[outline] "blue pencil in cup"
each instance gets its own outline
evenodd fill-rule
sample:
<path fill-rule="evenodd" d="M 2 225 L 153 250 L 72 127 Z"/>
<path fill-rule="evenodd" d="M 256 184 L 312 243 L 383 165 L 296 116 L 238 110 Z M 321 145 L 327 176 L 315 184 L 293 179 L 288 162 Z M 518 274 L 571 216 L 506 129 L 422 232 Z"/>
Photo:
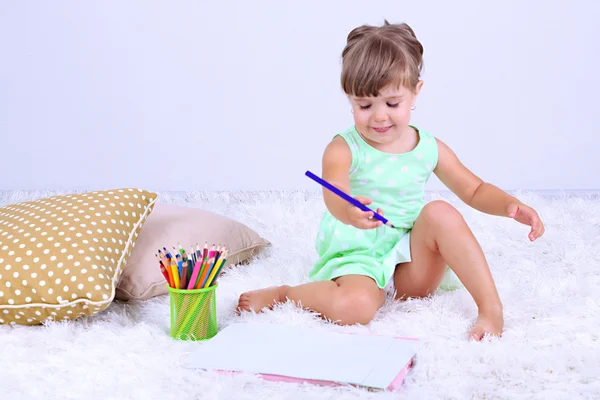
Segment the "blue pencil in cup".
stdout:
<path fill-rule="evenodd" d="M 355 206 L 366 212 L 373 212 L 373 218 L 374 218 L 384 223 L 383 224 L 387 225 L 389 221 L 384 217 L 347 194 L 337 188 L 321 178 L 317 176 L 310 171 L 306 171 L 305 175 L 312 179 L 334 193 Z M 390 223 L 388 226 L 395 228 L 394 225 Z"/>

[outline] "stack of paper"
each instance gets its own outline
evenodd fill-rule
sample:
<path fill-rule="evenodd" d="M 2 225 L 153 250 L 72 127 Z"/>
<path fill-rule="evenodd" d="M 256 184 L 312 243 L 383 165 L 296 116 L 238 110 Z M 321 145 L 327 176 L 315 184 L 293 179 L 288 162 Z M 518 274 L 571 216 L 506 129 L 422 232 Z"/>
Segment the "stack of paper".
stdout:
<path fill-rule="evenodd" d="M 214 337 L 206 342 L 198 343 L 197 349 L 186 356 L 183 363 L 186 368 L 254 373 L 271 380 L 299 381 L 310 382 L 317 384 L 349 384 L 381 389 L 393 390 L 398 389 L 415 356 L 419 343 L 416 339 L 398 338 L 388 336 L 362 335 L 334 332 L 324 329 L 297 327 L 275 324 L 240 323 L 227 326 Z"/>

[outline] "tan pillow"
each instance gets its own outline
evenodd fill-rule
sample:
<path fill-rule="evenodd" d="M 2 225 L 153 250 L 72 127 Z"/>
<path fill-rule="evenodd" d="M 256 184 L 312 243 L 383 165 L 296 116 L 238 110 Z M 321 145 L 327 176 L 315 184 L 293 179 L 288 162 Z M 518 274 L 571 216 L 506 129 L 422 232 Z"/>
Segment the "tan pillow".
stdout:
<path fill-rule="evenodd" d="M 8 205 L 0 208 L 0 324 L 39 325 L 46 320 L 71 320 L 83 316 L 91 316 L 106 309 L 114 298 L 116 285 L 146 218 L 152 211 L 156 197 L 155 193 L 137 189 L 117 189 L 111 190 L 49 197 L 23 203 Z"/>
<path fill-rule="evenodd" d="M 118 284 L 116 298 L 122 300 L 143 300 L 168 293 L 167 282 L 161 272 L 155 254 L 164 247 L 171 250 L 181 244 L 189 254 L 190 247 L 199 243 L 202 250 L 204 243 L 227 246 L 228 254 L 225 267 L 245 261 L 262 248 L 270 246 L 270 242 L 264 239 L 246 225 L 218 214 L 201 209 L 161 203 L 157 202 L 151 215 L 147 221 Z"/>

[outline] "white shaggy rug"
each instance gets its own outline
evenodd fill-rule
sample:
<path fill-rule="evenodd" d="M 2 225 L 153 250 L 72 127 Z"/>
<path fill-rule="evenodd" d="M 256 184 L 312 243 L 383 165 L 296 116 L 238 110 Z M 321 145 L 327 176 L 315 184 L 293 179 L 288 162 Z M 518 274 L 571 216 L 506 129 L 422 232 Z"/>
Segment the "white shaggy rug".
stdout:
<path fill-rule="evenodd" d="M 168 296 L 144 302 L 115 303 L 97 317 L 70 323 L 58 323 L 42 327 L 0 326 L 0 394 L 6 399 L 236 399 L 442 399 L 600 399 L 600 199 L 596 196 L 548 199 L 529 193 L 516 193 L 520 198 L 538 209 L 546 225 L 546 236 L 532 245 L 527 239 L 528 228 L 510 220 L 485 215 L 470 209 L 452 198 L 448 200 L 460 209 L 484 248 L 505 307 L 505 331 L 502 339 L 479 343 L 467 342 L 466 335 L 476 313 L 473 301 L 465 290 L 439 293 L 428 299 L 400 303 L 389 299 L 370 326 L 351 328 L 359 331 L 417 337 L 424 341 L 414 368 L 409 374 L 402 391 L 396 393 L 374 392 L 351 387 L 327 388 L 298 384 L 267 382 L 250 375 L 227 376 L 181 368 L 179 364 L 184 354 L 194 348 L 195 344 L 172 341 L 169 337 Z M 323 204 L 319 192 L 297 192 L 256 193 L 161 193 L 160 201 L 207 208 L 244 222 L 272 242 L 273 246 L 249 264 L 230 270 L 222 278 L 218 293 L 218 320 L 222 328 L 232 322 L 254 321 L 335 329 L 317 317 L 287 304 L 265 314 L 236 316 L 232 312 L 241 292 L 267 285 L 304 283 L 315 255 L 313 244 Z M 6 192 L 0 194 L 0 204 L 4 204 L 63 192 Z M 428 199 L 439 198 L 440 194 L 429 194 Z"/>

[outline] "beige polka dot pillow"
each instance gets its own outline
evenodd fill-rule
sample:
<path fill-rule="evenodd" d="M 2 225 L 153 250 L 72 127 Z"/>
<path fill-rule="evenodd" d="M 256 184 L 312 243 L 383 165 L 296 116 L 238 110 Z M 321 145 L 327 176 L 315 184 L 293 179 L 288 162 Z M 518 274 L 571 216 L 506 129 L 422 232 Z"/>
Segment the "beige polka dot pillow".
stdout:
<path fill-rule="evenodd" d="M 42 324 L 46 320 L 70 320 L 83 316 L 91 316 L 107 308 L 114 298 L 116 285 L 147 216 L 152 212 L 157 195 L 148 191 L 137 189 L 119 189 L 57 196 L 0 207 L 0 324 Z"/>

